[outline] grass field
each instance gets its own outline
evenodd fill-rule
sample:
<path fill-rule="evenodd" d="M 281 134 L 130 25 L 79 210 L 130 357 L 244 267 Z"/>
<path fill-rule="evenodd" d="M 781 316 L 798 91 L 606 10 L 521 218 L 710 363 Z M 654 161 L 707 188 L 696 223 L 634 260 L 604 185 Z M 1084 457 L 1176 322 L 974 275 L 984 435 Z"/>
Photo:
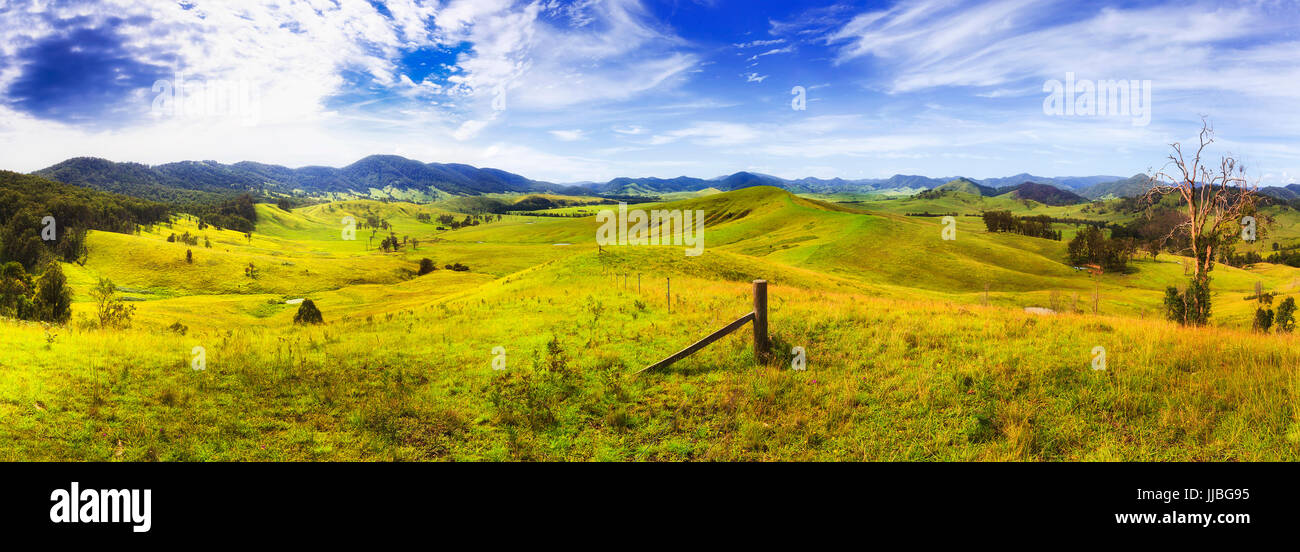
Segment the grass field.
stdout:
<path fill-rule="evenodd" d="M 687 257 L 680 246 L 595 247 L 595 218 L 507 217 L 477 226 L 444 232 L 416 216 L 449 214 L 445 206 L 348 200 L 285 211 L 262 204 L 253 235 L 199 228 L 185 218 L 134 236 L 92 232 L 86 266 L 64 266 L 75 291 L 74 321 L 63 328 L 0 320 L 0 460 L 1294 460 L 1300 457 L 1300 344 L 1294 336 L 1251 333 L 1253 286 L 1300 296 L 1300 269 L 1264 264 L 1245 270 L 1219 265 L 1213 273 L 1214 325 L 1190 330 L 1163 321 L 1159 314 L 1164 287 L 1184 281 L 1178 256 L 1137 260 L 1135 273 L 1092 276 L 1064 265 L 1065 242 L 986 232 L 978 217 L 958 217 L 957 240 L 941 240 L 939 218 L 903 216 L 910 212 L 969 212 L 976 200 L 958 195 L 937 200 L 881 199 L 845 204 L 798 197 L 772 187 L 678 198 L 656 207 L 703 210 L 709 215 L 703 256 Z M 751 310 L 750 280 L 770 280 L 771 331 L 779 358 L 756 364 L 746 328 L 659 373 L 632 374 Z M 90 323 L 89 287 L 101 276 L 113 279 L 137 308 L 132 329 L 104 331 Z M 384 254 L 361 228 L 355 241 L 341 239 L 341 218 L 382 216 L 398 235 L 419 239 L 418 249 Z M 1080 207 L 1049 207 L 1000 198 L 982 198 L 1020 211 L 1081 218 Z M 324 326 L 294 326 L 295 298 L 311 298 L 324 314 Z M 421 258 L 470 268 L 415 275 Z M 166 242 L 167 235 L 188 231 L 201 238 L 198 247 Z M 807 371 L 789 369 L 793 346 L 807 349 Z M 1105 348 L 1106 370 L 1091 370 L 1096 346 Z M 193 370 L 195 346 L 203 349 L 204 370 Z M 1052 307 L 1056 315 L 1027 314 L 1024 307 Z"/>

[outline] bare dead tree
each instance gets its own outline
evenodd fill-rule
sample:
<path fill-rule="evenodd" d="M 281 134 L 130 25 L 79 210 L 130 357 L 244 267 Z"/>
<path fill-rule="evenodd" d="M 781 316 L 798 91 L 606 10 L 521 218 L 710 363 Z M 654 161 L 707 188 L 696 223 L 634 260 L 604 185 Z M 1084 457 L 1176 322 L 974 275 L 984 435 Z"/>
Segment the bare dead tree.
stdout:
<path fill-rule="evenodd" d="M 1177 193 L 1186 212 L 1186 220 L 1172 229 L 1165 239 L 1169 239 L 1180 232 L 1186 232 L 1194 258 L 1193 277 L 1198 279 L 1206 277 L 1212 268 L 1214 255 L 1240 231 L 1242 216 L 1253 214 L 1259 184 L 1246 182 L 1244 165 L 1230 153 L 1220 158 L 1217 169 L 1203 160 L 1207 149 L 1214 141 L 1214 129 L 1204 118 L 1194 158 L 1186 159 L 1181 144 L 1177 142 L 1170 145 L 1173 151 L 1162 169 L 1148 175 L 1148 182 L 1151 186 L 1144 199 L 1153 203 L 1168 194 Z"/>

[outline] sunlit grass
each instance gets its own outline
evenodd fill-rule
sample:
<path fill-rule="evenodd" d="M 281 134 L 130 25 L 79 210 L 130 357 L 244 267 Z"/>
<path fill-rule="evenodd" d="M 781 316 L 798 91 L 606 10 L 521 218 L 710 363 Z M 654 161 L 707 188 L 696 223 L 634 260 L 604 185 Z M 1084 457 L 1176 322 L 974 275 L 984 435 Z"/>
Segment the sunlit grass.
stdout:
<path fill-rule="evenodd" d="M 1162 287 L 1182 278 L 1174 257 L 1139 263 L 1136 274 L 1101 277 L 1101 315 L 1067 312 L 1051 316 L 1025 314 L 1023 306 L 1045 305 L 1053 291 L 1086 307 L 1096 281 L 1061 264 L 1057 242 L 983 233 L 977 219 L 962 222 L 956 242 L 940 241 L 937 220 L 832 210 L 776 192 L 761 189 L 678 203 L 679 207 L 750 212 L 708 230 L 704 256 L 687 258 L 679 246 L 594 248 L 592 220 L 517 217 L 458 231 L 424 233 L 415 206 L 384 204 L 399 234 L 422 235 L 421 251 L 386 254 L 334 239 L 340 207 L 316 206 L 264 218 L 250 244 L 239 232 L 212 233 L 213 249 L 166 243 L 188 223 L 136 237 L 93 233 L 88 265 L 66 267 L 81 296 L 72 325 L 54 329 L 9 320 L 0 327 L 0 460 L 90 460 L 1295 460 L 1300 455 L 1299 344 L 1294 336 L 1250 334 L 1244 318 L 1254 306 L 1243 299 L 1257 279 L 1287 294 L 1294 288 L 1295 269 L 1263 265 L 1251 271 L 1215 268 L 1215 327 L 1188 330 L 1155 316 Z M 659 373 L 632 374 L 751 310 L 751 279 L 771 281 L 770 325 L 778 359 L 756 365 L 747 327 Z M 101 274 L 140 292 L 133 328 L 116 332 L 92 328 L 84 288 Z M 288 297 L 311 297 L 325 315 L 322 327 L 294 327 Z M 423 256 L 470 265 L 470 272 L 443 270 L 419 277 L 401 272 Z M 808 371 L 791 371 L 788 356 L 794 345 L 807 349 Z M 268 268 L 256 282 L 241 281 L 246 260 Z M 1092 349 L 1106 349 L 1107 370 L 1092 370 Z M 204 347 L 206 370 L 191 370 L 193 347 Z M 493 371 L 494 347 L 506 348 L 507 370 Z M 184 263 L 185 248 L 195 249 L 196 263 Z M 986 307 L 982 287 L 992 281 Z"/>

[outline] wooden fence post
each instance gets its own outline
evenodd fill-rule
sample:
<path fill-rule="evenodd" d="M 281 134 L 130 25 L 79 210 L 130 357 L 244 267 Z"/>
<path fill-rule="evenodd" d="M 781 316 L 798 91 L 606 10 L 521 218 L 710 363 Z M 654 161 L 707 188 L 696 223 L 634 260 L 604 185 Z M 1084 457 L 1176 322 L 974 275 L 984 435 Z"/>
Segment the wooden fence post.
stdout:
<path fill-rule="evenodd" d="M 666 295 L 668 312 L 671 313 L 671 279 L 666 277 Z"/>
<path fill-rule="evenodd" d="M 763 362 L 770 358 L 770 342 L 767 329 L 767 282 L 763 280 L 753 280 L 754 295 L 753 302 L 754 310 L 684 349 L 667 357 L 636 372 L 636 374 L 668 366 L 737 330 L 747 323 L 753 323 L 754 335 L 754 354 L 757 362 Z M 669 286 L 669 308 L 671 308 L 670 278 L 665 280 Z"/>
<path fill-rule="evenodd" d="M 768 335 L 767 314 L 767 282 L 763 280 L 754 280 L 753 285 L 754 319 L 753 327 L 754 333 L 754 354 L 756 361 L 761 362 L 767 359 L 770 351 Z"/>

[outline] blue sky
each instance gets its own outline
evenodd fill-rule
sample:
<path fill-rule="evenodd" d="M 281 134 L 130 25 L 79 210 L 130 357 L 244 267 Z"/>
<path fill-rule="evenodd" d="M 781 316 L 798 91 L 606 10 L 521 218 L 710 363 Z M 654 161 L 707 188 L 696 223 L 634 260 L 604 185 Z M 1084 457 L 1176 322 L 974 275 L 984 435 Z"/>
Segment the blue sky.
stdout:
<path fill-rule="evenodd" d="M 1300 7 L 1293 1 L 1227 2 L 898 1 L 560 0 L 413 0 L 139 1 L 7 0 L 0 4 L 0 168 L 29 171 L 81 154 L 149 164 L 188 159 L 342 166 L 368 154 L 398 154 L 421 160 L 491 166 L 554 182 L 604 180 L 617 176 L 718 176 L 744 169 L 787 177 L 883 178 L 896 173 L 984 178 L 1026 172 L 1047 176 L 1107 174 L 1127 176 L 1161 165 L 1170 142 L 1192 140 L 1204 115 L 1218 130 L 1216 154 L 1230 152 L 1245 159 L 1251 176 L 1268 186 L 1300 181 Z M 1149 118 L 1117 113 L 1066 115 L 1043 109 L 1049 82 L 1067 80 L 1122 83 L 1129 90 L 1150 92 Z M 794 88 L 802 88 L 805 110 L 793 109 Z"/>

